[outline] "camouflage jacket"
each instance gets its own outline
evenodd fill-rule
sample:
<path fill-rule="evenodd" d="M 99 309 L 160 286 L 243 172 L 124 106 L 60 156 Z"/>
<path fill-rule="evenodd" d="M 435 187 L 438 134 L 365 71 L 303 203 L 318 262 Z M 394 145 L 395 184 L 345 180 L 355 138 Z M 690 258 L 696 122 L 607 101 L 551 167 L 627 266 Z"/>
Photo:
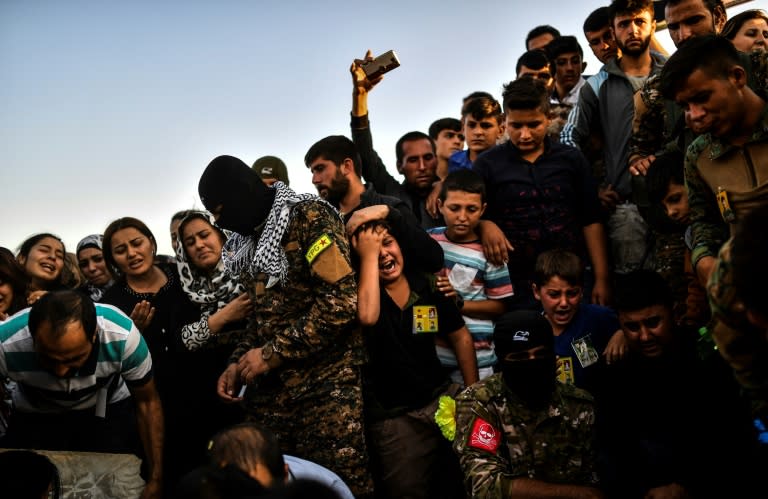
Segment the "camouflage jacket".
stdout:
<path fill-rule="evenodd" d="M 597 483 L 595 468 L 596 455 L 593 432 L 595 416 L 593 398 L 589 393 L 570 385 L 557 384 L 551 403 L 546 410 L 532 411 L 506 387 L 500 372 L 466 389 L 457 397 L 456 436 L 453 445 L 459 456 L 467 487 L 473 498 L 490 498 L 509 497 L 512 480 L 520 476 L 552 483 L 576 485 L 593 485 Z"/>
<path fill-rule="evenodd" d="M 753 414 L 768 421 L 768 375 L 765 368 L 768 363 L 768 348 L 764 336 L 765 332 L 751 324 L 747 317 L 746 310 L 733 285 L 731 253 L 732 240 L 728 240 L 720 250 L 717 263 L 707 286 L 708 295 L 713 315 L 711 333 L 719 352 L 734 370 L 735 377 L 744 390 L 751 403 Z"/>
<path fill-rule="evenodd" d="M 691 261 L 694 269 L 700 259 L 706 256 L 716 257 L 719 249 L 729 236 L 726 222 L 733 229 L 744 214 L 759 204 L 768 203 L 768 105 L 766 105 L 750 139 L 742 146 L 734 146 L 708 133 L 700 135 L 689 147 L 685 157 L 685 180 L 688 192 L 692 238 L 692 248 Z"/>
<path fill-rule="evenodd" d="M 638 159 L 673 149 L 679 149 L 683 153 L 694 138 L 691 132 L 685 127 L 682 109 L 672 101 L 663 98 L 660 91 L 661 75 L 657 74 L 648 79 L 641 90 L 635 96 L 635 112 L 633 122 L 633 130 L 629 152 L 629 165 Z M 749 54 L 742 54 L 749 76 L 749 85 L 753 90 L 764 98 L 768 96 L 768 52 L 753 52 Z"/>
<path fill-rule="evenodd" d="M 363 363 L 364 354 L 361 331 L 356 322 L 357 296 L 357 285 L 350 261 L 350 249 L 341 218 L 331 207 L 317 201 L 307 201 L 294 206 L 282 243 L 288 262 L 287 284 L 266 287 L 266 274 L 255 279 L 242 276 L 254 305 L 254 315 L 245 340 L 238 345 L 228 361 L 235 362 L 250 349 L 270 344 L 283 361 L 280 367 L 270 372 L 257 391 L 268 390 L 270 386 L 283 385 L 297 396 L 307 391 L 315 383 L 334 375 L 343 367 Z"/>

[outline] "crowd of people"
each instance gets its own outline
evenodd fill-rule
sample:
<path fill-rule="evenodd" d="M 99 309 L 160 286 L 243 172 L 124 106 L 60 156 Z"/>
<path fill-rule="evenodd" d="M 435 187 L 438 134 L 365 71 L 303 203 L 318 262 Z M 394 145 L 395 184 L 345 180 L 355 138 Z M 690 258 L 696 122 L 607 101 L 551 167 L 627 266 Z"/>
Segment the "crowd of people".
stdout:
<path fill-rule="evenodd" d="M 396 143 L 396 179 L 374 149 L 368 96 L 383 79 L 366 76 L 372 53 L 353 61 L 350 136 L 332 135 L 314 142 L 292 175 L 309 175 L 318 193 L 297 193 L 289 187 L 288 168 L 277 156 L 262 156 L 252 165 L 224 154 L 201 166 L 198 193 L 206 211 L 181 210 L 169 220 L 175 255 L 159 255 L 157 239 L 143 221 L 125 216 L 81 240 L 72 254 L 54 233 L 35 233 L 14 251 L 0 247 L 0 448 L 134 453 L 143 459 L 144 498 L 324 497 L 393 498 L 540 497 L 625 498 L 763 497 L 767 486 L 763 471 L 768 463 L 768 305 L 763 293 L 768 245 L 768 14 L 756 8 L 729 18 L 722 0 L 666 0 L 663 18 L 676 49 L 670 57 L 655 40 L 654 1 L 616 0 L 585 17 L 583 39 L 604 66 L 587 76 L 580 39 L 544 24 L 529 31 L 513 80 L 504 83 L 500 101 L 487 91 L 468 91 L 459 116 L 436 119 L 427 131 L 408 131 Z M 61 484 L 44 461 L 46 498 Z"/>

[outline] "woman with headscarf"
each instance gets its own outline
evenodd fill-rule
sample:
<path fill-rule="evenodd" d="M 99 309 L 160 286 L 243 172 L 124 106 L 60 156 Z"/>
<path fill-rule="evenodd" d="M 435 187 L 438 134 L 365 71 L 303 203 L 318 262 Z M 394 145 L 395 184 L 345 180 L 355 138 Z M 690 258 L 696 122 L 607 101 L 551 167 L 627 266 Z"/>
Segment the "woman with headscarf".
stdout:
<path fill-rule="evenodd" d="M 251 301 L 243 285 L 235 278 L 225 272 L 222 260 L 222 247 L 228 237 L 223 231 L 211 224 L 206 213 L 191 210 L 179 223 L 176 253 L 178 272 L 181 286 L 189 299 L 201 308 L 198 319 L 181 327 L 181 341 L 188 352 L 184 357 L 184 371 L 188 373 L 187 386 L 197 387 L 189 398 L 189 403 L 197 417 L 198 425 L 194 433 L 204 438 L 197 445 L 201 458 L 207 442 L 214 433 L 242 420 L 244 416 L 240 405 L 224 404 L 216 395 L 217 380 L 230 354 L 244 337 L 247 320 L 252 311 Z"/>
<path fill-rule="evenodd" d="M 177 267 L 182 287 L 190 300 L 201 307 L 201 320 L 185 325 L 182 329 L 182 343 L 191 352 L 207 345 L 227 343 L 233 346 L 238 342 L 237 338 L 225 338 L 229 332 L 242 330 L 252 309 L 251 302 L 242 283 L 224 271 L 222 259 L 222 248 L 228 237 L 226 233 L 211 223 L 206 213 L 191 210 L 178 226 L 178 244 L 176 248 Z"/>
<path fill-rule="evenodd" d="M 79 268 L 87 282 L 81 287 L 81 291 L 88 295 L 95 302 L 100 302 L 104 293 L 115 283 L 104 259 L 102 248 L 103 235 L 99 234 L 92 234 L 82 239 L 77 245 L 76 252 L 76 256 Z"/>

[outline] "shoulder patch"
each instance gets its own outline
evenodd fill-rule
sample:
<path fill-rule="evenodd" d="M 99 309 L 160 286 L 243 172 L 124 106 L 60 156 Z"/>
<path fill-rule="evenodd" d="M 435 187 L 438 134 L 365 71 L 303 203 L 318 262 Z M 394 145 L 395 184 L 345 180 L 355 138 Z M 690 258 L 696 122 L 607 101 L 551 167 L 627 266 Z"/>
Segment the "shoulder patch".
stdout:
<path fill-rule="evenodd" d="M 474 421 L 469 438 L 468 446 L 471 447 L 489 452 L 489 453 L 496 454 L 501 440 L 500 432 L 492 425 L 483 419 L 478 417 Z"/>
<path fill-rule="evenodd" d="M 317 256 L 331 246 L 332 242 L 330 236 L 324 233 L 312 244 L 308 250 L 305 255 L 306 260 L 311 264 Z"/>

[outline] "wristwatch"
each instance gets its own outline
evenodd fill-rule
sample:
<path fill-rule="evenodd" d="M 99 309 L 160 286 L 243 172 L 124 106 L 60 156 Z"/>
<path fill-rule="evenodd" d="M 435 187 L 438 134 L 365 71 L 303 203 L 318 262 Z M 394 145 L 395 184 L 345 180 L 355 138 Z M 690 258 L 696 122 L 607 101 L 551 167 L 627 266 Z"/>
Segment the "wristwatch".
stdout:
<path fill-rule="evenodd" d="M 268 342 L 263 346 L 261 352 L 262 358 L 269 366 L 269 361 L 273 356 L 275 352 L 274 351 L 274 347 L 272 343 Z"/>

